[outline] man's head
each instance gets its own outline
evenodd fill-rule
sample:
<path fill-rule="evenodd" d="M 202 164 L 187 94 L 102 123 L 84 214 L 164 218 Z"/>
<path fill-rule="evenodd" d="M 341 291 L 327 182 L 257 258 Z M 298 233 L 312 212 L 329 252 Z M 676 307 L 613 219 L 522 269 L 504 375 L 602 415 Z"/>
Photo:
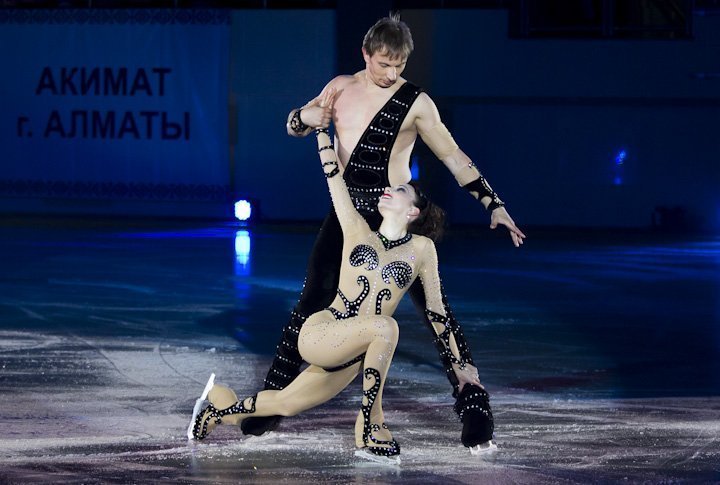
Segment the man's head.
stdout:
<path fill-rule="evenodd" d="M 408 26 L 400 20 L 399 14 L 392 14 L 388 17 L 382 18 L 371 27 L 365 36 L 362 49 L 368 75 L 375 84 L 382 87 L 389 87 L 393 85 L 404 68 L 407 60 L 414 47 L 412 37 Z"/>
<path fill-rule="evenodd" d="M 392 60 L 406 60 L 413 51 L 414 46 L 410 30 L 406 24 L 400 20 L 400 13 L 394 13 L 389 16 L 380 19 L 369 29 L 364 38 L 363 43 L 363 48 L 366 53 L 371 56 L 376 53 L 384 54 Z"/>

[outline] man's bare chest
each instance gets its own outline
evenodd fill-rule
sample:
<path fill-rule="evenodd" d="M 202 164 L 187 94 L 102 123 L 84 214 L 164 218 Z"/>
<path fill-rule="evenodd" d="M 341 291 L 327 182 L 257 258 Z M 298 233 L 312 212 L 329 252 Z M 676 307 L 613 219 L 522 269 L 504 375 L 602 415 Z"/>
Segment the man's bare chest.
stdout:
<path fill-rule="evenodd" d="M 346 159 L 345 154 L 352 151 L 375 118 L 388 103 L 394 93 L 389 93 L 382 97 L 376 97 L 363 96 L 357 93 L 349 92 L 339 96 L 335 103 L 334 122 L 336 134 L 339 141 L 341 158 Z M 412 110 L 397 129 L 396 136 L 400 139 L 406 139 L 411 132 L 414 141 Z"/>
<path fill-rule="evenodd" d="M 335 123 L 337 130 L 344 132 L 348 134 L 356 132 L 362 133 L 370 124 L 379 111 L 386 105 L 391 96 L 384 98 L 370 97 L 349 93 L 348 95 L 340 97 L 335 104 Z"/>

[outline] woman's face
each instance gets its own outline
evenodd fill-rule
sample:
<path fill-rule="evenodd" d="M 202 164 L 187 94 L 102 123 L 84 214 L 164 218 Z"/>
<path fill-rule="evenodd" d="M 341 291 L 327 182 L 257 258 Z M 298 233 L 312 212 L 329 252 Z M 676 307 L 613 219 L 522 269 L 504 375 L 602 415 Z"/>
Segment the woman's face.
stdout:
<path fill-rule="evenodd" d="M 419 213 L 419 209 L 415 205 L 416 192 L 412 186 L 407 184 L 403 184 L 392 187 L 386 187 L 384 192 L 378 202 L 378 208 L 383 217 L 391 213 L 399 215 L 410 215 L 411 219 Z"/>

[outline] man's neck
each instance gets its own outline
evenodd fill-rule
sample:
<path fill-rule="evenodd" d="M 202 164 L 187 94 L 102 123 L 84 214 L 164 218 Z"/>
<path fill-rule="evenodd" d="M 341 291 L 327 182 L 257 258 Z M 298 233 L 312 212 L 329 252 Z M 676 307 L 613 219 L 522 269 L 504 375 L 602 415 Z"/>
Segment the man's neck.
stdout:
<path fill-rule="evenodd" d="M 399 78 L 393 85 L 387 87 L 383 87 L 376 84 L 368 75 L 367 70 L 363 70 L 358 73 L 359 75 L 359 79 L 364 88 L 369 95 L 388 96 L 394 94 L 398 90 L 401 83 Z"/>

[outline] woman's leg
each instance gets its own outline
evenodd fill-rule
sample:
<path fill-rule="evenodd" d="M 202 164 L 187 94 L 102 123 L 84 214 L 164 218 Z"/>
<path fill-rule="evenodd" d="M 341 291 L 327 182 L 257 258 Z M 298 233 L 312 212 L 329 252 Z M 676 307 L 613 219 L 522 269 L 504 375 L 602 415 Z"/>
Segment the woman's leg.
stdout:
<path fill-rule="evenodd" d="M 300 330 L 308 316 L 325 308 L 330 304 L 337 293 L 337 289 L 343 240 L 342 232 L 334 210 L 330 210 L 324 221 L 315 242 L 307 265 L 306 276 L 300 298 L 292 312 L 288 323 L 283 329 L 282 335 L 277 347 L 276 355 L 264 381 L 264 390 L 282 390 L 298 375 L 303 360 L 297 349 L 297 341 Z M 242 422 L 242 431 L 246 434 L 259 435 L 277 428 L 282 418 L 278 415 L 265 417 L 252 417 Z"/>
<path fill-rule="evenodd" d="M 305 360 L 321 367 L 328 368 L 341 365 L 358 356 L 365 354 L 363 361 L 363 396 L 361 412 L 356 423 L 356 445 L 368 448 L 374 453 L 392 455 L 399 454 L 399 447 L 385 425 L 382 407 L 382 397 L 387 375 L 398 340 L 399 332 L 397 322 L 391 317 L 378 315 L 355 317 L 339 320 L 335 320 L 330 312 L 324 311 L 312 316 L 304 325 L 299 337 L 299 350 Z"/>
<path fill-rule="evenodd" d="M 357 375 L 362 364 L 358 363 L 333 372 L 329 372 L 319 367 L 312 365 L 303 371 L 294 381 L 281 391 L 265 390 L 240 402 L 234 391 L 223 385 L 215 384 L 206 397 L 211 402 L 198 416 L 194 423 L 193 436 L 197 439 L 202 439 L 210 433 L 217 424 L 238 425 L 247 417 L 292 416 L 330 400 L 346 387 Z"/>
<path fill-rule="evenodd" d="M 376 454 L 398 454 L 399 448 L 384 424 L 382 409 L 382 394 L 388 370 L 397 344 L 399 331 L 396 321 L 390 317 L 377 315 L 335 320 L 331 313 L 326 310 L 312 315 L 305 323 L 299 335 L 298 346 L 302 358 L 312 365 L 282 391 L 265 391 L 239 402 L 234 392 L 225 386 L 215 385 L 207 396 L 211 404 L 200 413 L 195 424 L 193 434 L 196 439 L 202 439 L 210 433 L 217 423 L 238 424 L 248 416 L 292 415 L 326 401 L 334 396 L 348 384 L 357 373 L 360 363 L 330 372 L 324 370 L 343 366 L 363 354 L 363 401 L 362 405 L 363 425 L 360 442 Z"/>

